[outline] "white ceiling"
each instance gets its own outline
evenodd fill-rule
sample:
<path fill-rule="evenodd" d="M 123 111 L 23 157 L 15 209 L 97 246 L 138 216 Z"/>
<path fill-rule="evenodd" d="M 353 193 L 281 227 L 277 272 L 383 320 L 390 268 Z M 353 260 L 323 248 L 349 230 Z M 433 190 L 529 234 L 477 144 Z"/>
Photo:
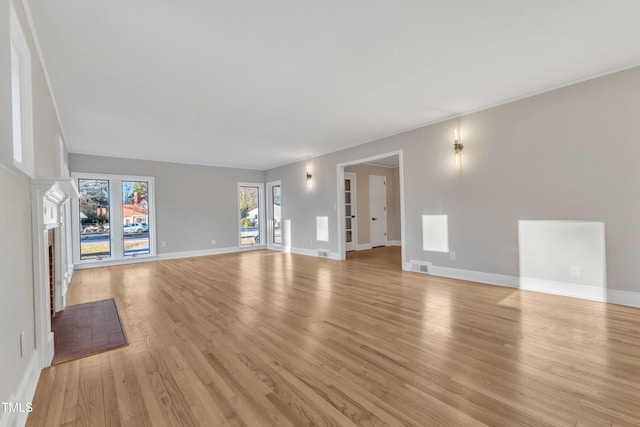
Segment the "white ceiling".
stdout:
<path fill-rule="evenodd" d="M 29 4 L 70 152 L 265 169 L 366 142 L 446 118 L 640 63 L 640 0 L 321 0 L 224 1 L 216 0 L 116 0 L 105 2 L 81 0 L 25 0 Z"/>
<path fill-rule="evenodd" d="M 399 158 L 398 154 L 393 156 L 387 157 L 369 161 L 364 164 L 366 164 L 391 168 L 399 167 Z"/>

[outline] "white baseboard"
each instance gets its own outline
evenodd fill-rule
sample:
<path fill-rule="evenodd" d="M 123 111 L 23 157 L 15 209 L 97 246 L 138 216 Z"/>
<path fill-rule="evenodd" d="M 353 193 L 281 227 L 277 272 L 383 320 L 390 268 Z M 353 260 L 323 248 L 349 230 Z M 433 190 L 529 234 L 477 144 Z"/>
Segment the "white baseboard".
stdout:
<path fill-rule="evenodd" d="M 521 278 L 514 276 L 468 270 L 439 266 L 435 266 L 428 262 L 412 260 L 403 264 L 403 270 L 412 272 L 412 264 L 428 265 L 429 274 L 438 276 L 508 287 L 559 295 L 636 307 L 640 308 L 640 293 L 613 289 L 608 289 L 584 285 L 528 278 Z M 292 248 L 277 246 L 256 245 L 249 247 L 233 247 L 168 253 L 150 257 L 76 265 L 75 268 L 80 269 L 144 262 L 214 255 L 263 249 L 268 249 L 287 252 L 300 255 L 318 257 L 317 250 L 302 248 Z M 341 260 L 338 252 L 329 252 L 328 258 L 334 260 Z M 366 245 L 358 245 L 357 250 L 371 249 L 371 244 Z"/>
<path fill-rule="evenodd" d="M 318 257 L 317 250 L 302 248 L 290 248 L 279 246 L 256 245 L 244 247 L 232 247 L 201 250 L 188 251 L 167 253 L 154 256 L 140 257 L 130 258 L 119 260 L 96 262 L 75 265 L 75 269 L 84 269 L 100 267 L 130 264 L 175 259 L 224 254 L 266 249 L 280 251 L 288 252 L 301 255 Z M 328 251 L 328 259 L 336 260 L 340 260 L 339 253 Z"/>
<path fill-rule="evenodd" d="M 39 356 L 36 351 L 33 351 L 20 381 L 16 393 L 11 395 L 8 402 L 14 405 L 19 404 L 18 411 L 4 411 L 4 408 L 0 408 L 2 415 L 0 418 L 0 426 L 24 426 L 30 411 L 26 403 L 31 404 L 37 387 L 41 372 L 39 365 Z"/>
<path fill-rule="evenodd" d="M 287 252 L 299 255 L 311 256 L 316 257 L 318 256 L 317 251 L 317 250 L 303 248 L 299 248 L 291 247 L 292 248 L 288 248 Z"/>
<path fill-rule="evenodd" d="M 607 289 L 603 287 L 597 287 L 571 283 L 531 278 L 523 277 L 520 280 L 520 289 L 535 291 L 551 294 L 573 297 L 596 301 L 607 302 Z"/>
<path fill-rule="evenodd" d="M 445 267 L 435 266 L 431 265 L 429 268 L 429 274 L 439 276 L 471 281 L 482 283 L 509 287 L 518 288 L 519 286 L 519 277 L 513 276 L 468 270 Z"/>
<path fill-rule="evenodd" d="M 306 256 L 318 257 L 318 249 L 314 250 L 305 248 L 285 247 L 275 246 L 271 246 L 267 248 L 271 250 L 282 251 L 294 254 Z M 326 249 L 319 249 L 328 252 L 328 259 L 337 260 L 341 260 L 340 256 L 338 252 L 332 252 Z"/>
<path fill-rule="evenodd" d="M 47 367 L 51 366 L 54 357 L 55 351 L 54 334 L 51 330 L 47 335 L 46 346 L 40 351 L 42 360 L 41 361 L 41 367 Z"/>
<path fill-rule="evenodd" d="M 74 264 L 68 264 L 67 267 L 67 271 L 65 275 L 68 283 L 70 283 L 74 272 Z"/>
<path fill-rule="evenodd" d="M 231 247 L 189 251 L 175 252 L 160 254 L 155 256 L 135 257 L 119 260 L 105 261 L 79 264 L 75 265 L 75 269 L 82 269 L 138 263 L 149 262 L 164 260 L 216 255 L 256 250 L 266 249 L 267 245 L 252 245 L 254 246 L 240 247 Z"/>
<path fill-rule="evenodd" d="M 231 247 L 210 249 L 178 252 L 169 253 L 157 255 L 155 260 L 164 260 L 185 258 L 205 256 L 233 253 L 257 250 L 267 249 L 267 245 L 251 245 L 253 246 Z"/>
<path fill-rule="evenodd" d="M 364 244 L 360 244 L 356 245 L 356 250 L 360 251 L 363 250 L 368 250 L 373 248 L 372 244 L 370 243 L 366 243 Z M 395 240 L 390 240 L 386 241 L 384 246 L 401 246 L 401 241 Z"/>
<path fill-rule="evenodd" d="M 640 308 L 640 293 L 613 289 L 607 289 L 607 301 L 611 303 L 628 306 L 636 307 Z"/>
<path fill-rule="evenodd" d="M 526 278 L 521 278 L 520 285 L 520 289 L 535 291 L 546 293 L 596 301 L 616 304 L 640 308 L 640 293 L 600 287 L 578 284 L 545 280 Z"/>
<path fill-rule="evenodd" d="M 520 289 L 602 302 L 606 302 L 640 308 L 640 293 L 571 283 L 529 278 L 522 278 L 515 276 L 436 266 L 428 262 L 412 260 L 402 266 L 405 271 L 414 271 L 411 266 L 415 264 L 428 266 L 429 274 L 437 276 Z"/>

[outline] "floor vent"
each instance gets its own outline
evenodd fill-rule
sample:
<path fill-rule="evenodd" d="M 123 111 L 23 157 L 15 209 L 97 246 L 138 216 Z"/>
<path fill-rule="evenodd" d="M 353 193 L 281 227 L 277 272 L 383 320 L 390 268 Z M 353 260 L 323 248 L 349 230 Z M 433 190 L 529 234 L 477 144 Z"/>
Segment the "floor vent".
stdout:
<path fill-rule="evenodd" d="M 412 263 L 411 268 L 412 271 L 414 272 L 429 273 L 429 266 L 424 264 Z"/>
<path fill-rule="evenodd" d="M 327 250 L 318 249 L 318 257 L 327 258 L 329 257 L 329 251 Z"/>

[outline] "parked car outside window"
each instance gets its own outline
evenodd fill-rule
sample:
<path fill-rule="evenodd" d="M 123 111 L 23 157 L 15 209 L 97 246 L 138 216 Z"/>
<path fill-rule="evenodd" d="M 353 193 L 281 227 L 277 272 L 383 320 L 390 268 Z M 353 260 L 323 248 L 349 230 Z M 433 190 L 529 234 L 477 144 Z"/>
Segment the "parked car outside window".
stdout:
<path fill-rule="evenodd" d="M 139 224 L 126 224 L 128 225 L 124 225 L 124 234 L 128 234 L 139 233 L 143 232 L 143 227 Z M 148 231 L 148 226 L 147 229 Z"/>

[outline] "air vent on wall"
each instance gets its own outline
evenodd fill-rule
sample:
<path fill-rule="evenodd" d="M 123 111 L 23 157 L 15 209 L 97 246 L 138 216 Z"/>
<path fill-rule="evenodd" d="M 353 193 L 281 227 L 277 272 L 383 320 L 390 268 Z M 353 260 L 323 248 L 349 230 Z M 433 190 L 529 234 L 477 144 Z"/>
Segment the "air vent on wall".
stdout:
<path fill-rule="evenodd" d="M 429 271 L 429 266 L 425 264 L 421 264 L 413 262 L 412 264 L 411 262 L 411 270 L 414 272 L 428 273 Z"/>
<path fill-rule="evenodd" d="M 318 249 L 318 257 L 327 258 L 328 258 L 329 254 L 329 252 L 328 250 Z"/>

